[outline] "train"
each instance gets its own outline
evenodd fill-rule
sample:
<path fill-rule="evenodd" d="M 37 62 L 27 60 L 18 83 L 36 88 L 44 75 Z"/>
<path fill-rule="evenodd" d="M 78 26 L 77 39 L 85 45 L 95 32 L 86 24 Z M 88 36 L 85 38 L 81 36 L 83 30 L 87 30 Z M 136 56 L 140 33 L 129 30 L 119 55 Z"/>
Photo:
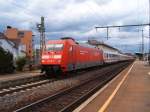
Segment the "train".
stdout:
<path fill-rule="evenodd" d="M 92 67 L 101 65 L 113 63 L 121 61 L 133 60 L 133 57 L 131 56 L 120 53 L 106 52 L 103 50 L 91 45 L 86 44 L 80 44 L 77 42 L 71 37 L 65 37 L 58 40 L 51 40 L 47 42 L 46 46 L 46 50 L 45 50 L 42 52 L 41 61 L 42 72 L 44 72 L 48 75 L 57 73 L 64 74 L 68 72 Z"/>

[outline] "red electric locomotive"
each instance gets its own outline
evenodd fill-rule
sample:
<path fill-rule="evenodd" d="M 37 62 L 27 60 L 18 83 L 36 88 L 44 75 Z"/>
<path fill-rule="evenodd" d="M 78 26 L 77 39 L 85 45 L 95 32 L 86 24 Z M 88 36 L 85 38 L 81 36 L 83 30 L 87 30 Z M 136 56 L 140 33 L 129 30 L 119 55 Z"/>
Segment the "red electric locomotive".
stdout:
<path fill-rule="evenodd" d="M 83 45 L 78 44 L 73 38 L 67 37 L 68 38 L 63 38 L 60 40 L 52 40 L 48 41 L 47 45 L 46 46 L 46 52 L 45 50 L 42 54 L 41 65 L 42 63 L 42 71 L 44 71 L 47 73 L 45 74 L 60 73 L 64 73 L 70 71 L 74 71 L 74 70 L 86 68 L 96 66 L 103 64 L 103 52 L 100 50 L 91 46 Z"/>

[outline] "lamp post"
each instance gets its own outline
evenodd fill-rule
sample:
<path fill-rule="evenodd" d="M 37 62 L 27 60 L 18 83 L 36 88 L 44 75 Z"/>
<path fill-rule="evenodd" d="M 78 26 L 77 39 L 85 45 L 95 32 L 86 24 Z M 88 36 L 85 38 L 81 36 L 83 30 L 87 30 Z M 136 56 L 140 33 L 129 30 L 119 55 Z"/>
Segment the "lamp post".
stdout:
<path fill-rule="evenodd" d="M 150 64 L 150 0 L 149 1 L 149 47 L 148 58 L 149 66 Z"/>

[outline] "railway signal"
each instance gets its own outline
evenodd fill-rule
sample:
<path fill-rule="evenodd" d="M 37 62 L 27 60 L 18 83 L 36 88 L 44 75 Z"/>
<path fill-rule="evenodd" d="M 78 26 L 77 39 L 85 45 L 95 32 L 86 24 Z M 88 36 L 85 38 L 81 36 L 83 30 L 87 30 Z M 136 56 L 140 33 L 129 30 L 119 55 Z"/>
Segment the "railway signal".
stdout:
<path fill-rule="evenodd" d="M 45 39 L 45 28 L 44 21 L 44 17 L 41 17 L 41 23 L 37 24 L 37 28 L 40 33 L 40 57 L 41 57 L 43 50 L 47 49 L 46 48 Z"/>

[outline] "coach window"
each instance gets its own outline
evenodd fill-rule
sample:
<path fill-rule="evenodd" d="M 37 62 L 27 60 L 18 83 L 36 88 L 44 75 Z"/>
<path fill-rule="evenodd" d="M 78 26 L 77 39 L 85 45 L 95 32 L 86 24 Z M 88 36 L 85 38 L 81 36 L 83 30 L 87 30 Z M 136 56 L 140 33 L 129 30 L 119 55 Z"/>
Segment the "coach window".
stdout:
<path fill-rule="evenodd" d="M 107 54 L 107 58 L 109 58 L 109 54 Z"/>

